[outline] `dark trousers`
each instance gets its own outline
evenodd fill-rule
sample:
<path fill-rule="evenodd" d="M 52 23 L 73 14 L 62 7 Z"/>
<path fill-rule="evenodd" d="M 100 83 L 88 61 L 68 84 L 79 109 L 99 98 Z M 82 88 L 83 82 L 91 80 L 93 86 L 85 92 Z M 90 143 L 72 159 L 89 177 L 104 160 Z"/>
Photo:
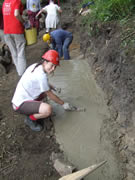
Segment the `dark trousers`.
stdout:
<path fill-rule="evenodd" d="M 73 36 L 70 36 L 66 38 L 63 44 L 63 51 L 64 59 L 66 60 L 70 59 L 69 51 L 69 47 L 72 42 L 73 38 Z"/>

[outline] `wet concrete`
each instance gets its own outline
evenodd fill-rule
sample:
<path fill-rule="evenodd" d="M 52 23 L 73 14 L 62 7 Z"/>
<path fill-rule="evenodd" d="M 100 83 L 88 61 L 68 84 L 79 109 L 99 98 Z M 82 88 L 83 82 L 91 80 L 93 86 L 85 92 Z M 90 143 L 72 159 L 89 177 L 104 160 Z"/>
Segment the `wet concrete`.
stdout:
<path fill-rule="evenodd" d="M 115 180 L 119 179 L 119 176 L 117 160 L 111 144 L 108 142 L 101 144 L 101 140 L 100 131 L 102 126 L 103 120 L 109 118 L 109 113 L 106 105 L 104 99 L 104 95 L 100 88 L 97 85 L 91 72 L 87 61 L 77 60 L 78 61 L 71 60 L 69 61 L 62 61 L 61 66 L 56 69 L 55 76 L 50 79 L 52 83 L 56 85 L 56 87 L 61 87 L 62 89 L 60 96 L 65 102 L 69 102 L 73 105 L 86 108 L 86 112 L 66 112 L 58 105 L 54 104 L 54 111 L 56 112 L 55 123 L 56 136 L 57 140 L 60 144 L 66 155 L 73 164 L 79 169 L 81 169 L 104 160 L 108 161 L 104 166 L 97 170 L 86 178 L 88 180 L 109 180 Z"/>

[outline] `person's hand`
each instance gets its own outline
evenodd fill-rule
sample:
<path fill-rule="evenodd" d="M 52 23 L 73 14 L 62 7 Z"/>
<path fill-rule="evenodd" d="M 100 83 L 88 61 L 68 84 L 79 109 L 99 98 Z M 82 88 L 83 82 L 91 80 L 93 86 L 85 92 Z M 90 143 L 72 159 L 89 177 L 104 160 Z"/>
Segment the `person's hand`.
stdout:
<path fill-rule="evenodd" d="M 29 21 L 25 21 L 23 24 L 25 28 L 25 29 L 29 29 L 31 26 L 30 27 L 30 22 Z"/>
<path fill-rule="evenodd" d="M 49 42 L 48 45 L 50 49 L 53 49 L 52 43 Z"/>
<path fill-rule="evenodd" d="M 58 88 L 52 85 L 50 85 L 50 88 L 55 91 L 55 92 L 59 94 L 60 92 L 61 94 L 61 88 Z"/>
<path fill-rule="evenodd" d="M 61 94 L 61 88 L 54 87 L 54 91 L 59 94 L 60 92 Z"/>
<path fill-rule="evenodd" d="M 65 103 L 62 105 L 64 109 L 64 110 L 69 111 L 74 111 L 76 108 L 70 104 L 66 102 L 67 103 Z"/>

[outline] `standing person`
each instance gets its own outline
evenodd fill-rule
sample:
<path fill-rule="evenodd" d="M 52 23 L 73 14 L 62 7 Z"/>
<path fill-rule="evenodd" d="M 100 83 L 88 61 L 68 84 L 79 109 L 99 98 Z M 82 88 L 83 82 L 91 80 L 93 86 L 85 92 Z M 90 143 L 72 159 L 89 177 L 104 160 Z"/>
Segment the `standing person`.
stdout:
<path fill-rule="evenodd" d="M 36 18 L 36 16 L 40 10 L 41 9 L 40 0 L 27 0 L 27 4 L 26 4 L 28 16 L 28 18 L 30 22 L 31 27 L 36 27 L 37 28 L 37 32 L 39 32 L 39 20 L 40 19 Z"/>
<path fill-rule="evenodd" d="M 50 0 L 50 1 L 49 5 L 46 6 L 40 10 L 36 17 L 38 17 L 42 12 L 46 12 L 47 14 L 45 21 L 46 28 L 46 32 L 49 32 L 51 28 L 52 29 L 55 29 L 60 27 L 60 21 L 58 15 L 58 13 L 62 13 L 62 11 L 60 7 L 56 4 L 54 4 L 53 0 Z"/>
<path fill-rule="evenodd" d="M 9 48 L 11 53 L 14 64 L 15 64 L 18 75 L 21 76 L 24 72 L 26 68 L 25 47 L 26 41 L 25 42 L 24 33 L 24 27 L 23 25 L 24 21 L 21 15 L 22 15 L 23 9 L 23 5 L 21 2 L 21 0 L 4 0 L 3 7 L 4 28 L 5 40 L 5 41 Z"/>
<path fill-rule="evenodd" d="M 49 34 L 45 34 L 43 35 L 43 39 L 44 41 L 52 44 L 52 48 L 58 51 L 60 58 L 64 56 L 65 61 L 66 60 L 69 60 L 70 58 L 69 51 L 69 47 L 72 42 L 73 38 L 73 36 L 71 32 L 61 29 L 59 29 L 52 31 L 49 36 Z"/>
<path fill-rule="evenodd" d="M 74 108 L 68 103 L 66 103 L 57 96 L 51 91 L 57 89 L 55 88 L 49 84 L 48 80 L 47 75 L 53 73 L 58 65 L 59 65 L 59 56 L 57 51 L 53 50 L 48 50 L 42 57 L 42 58 L 41 62 L 37 63 L 34 64 L 27 68 L 25 72 L 21 78 L 17 86 L 12 100 L 13 108 L 15 111 L 25 115 L 28 117 L 25 119 L 25 123 L 34 131 L 40 131 L 42 130 L 42 126 L 38 123 L 38 119 L 46 118 L 51 115 L 52 111 L 52 107 L 47 102 L 43 102 L 42 99 L 47 96 L 52 100 L 57 103 L 61 105 L 66 110 L 71 110 Z"/>

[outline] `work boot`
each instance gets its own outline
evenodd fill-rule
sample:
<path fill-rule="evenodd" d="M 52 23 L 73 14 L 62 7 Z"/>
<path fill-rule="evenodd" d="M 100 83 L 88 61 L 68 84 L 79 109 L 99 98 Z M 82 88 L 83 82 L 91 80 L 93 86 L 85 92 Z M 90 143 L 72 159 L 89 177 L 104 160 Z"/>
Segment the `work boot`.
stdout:
<path fill-rule="evenodd" d="M 26 123 L 24 124 L 27 124 L 30 128 L 32 130 L 38 132 L 42 130 L 42 126 L 35 121 L 32 120 L 27 116 L 24 122 Z"/>

